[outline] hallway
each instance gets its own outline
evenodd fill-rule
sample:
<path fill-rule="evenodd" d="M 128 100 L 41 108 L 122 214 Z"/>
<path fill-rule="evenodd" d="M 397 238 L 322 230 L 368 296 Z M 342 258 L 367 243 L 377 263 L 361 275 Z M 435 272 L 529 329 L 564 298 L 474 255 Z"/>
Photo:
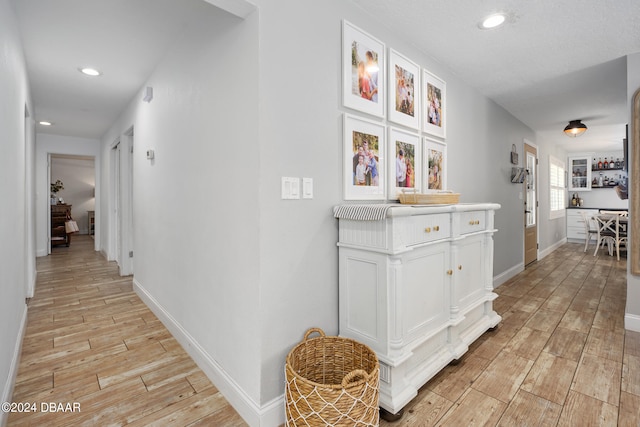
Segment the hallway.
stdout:
<path fill-rule="evenodd" d="M 485 333 L 455 367 L 450 365 L 423 387 L 417 397 L 407 405 L 403 419 L 397 423 L 380 422 L 382 426 L 483 425 L 530 425 L 563 426 L 587 425 L 639 427 L 640 423 L 640 333 L 623 330 L 625 295 L 625 260 L 618 262 L 612 257 L 583 252 L 582 244 L 566 244 L 498 288 L 495 309 L 504 319 L 495 331 Z M 93 241 L 87 236 L 75 236 L 71 247 L 56 247 L 50 256 L 37 259 L 38 279 L 35 296 L 29 303 L 29 315 L 13 402 L 35 402 L 37 413 L 10 413 L 8 426 L 84 426 L 106 425 L 247 426 L 165 328 L 132 291 L 131 277 L 119 277 L 116 264 L 105 261 L 100 253 L 93 251 Z M 80 412 L 42 412 L 42 404 L 52 402 L 80 406 Z"/>
<path fill-rule="evenodd" d="M 244 422 L 161 323 L 132 290 L 132 277 L 119 277 L 117 265 L 93 250 L 93 241 L 88 235 L 75 236 L 70 247 L 54 247 L 51 255 L 37 259 L 38 274 L 35 295 L 29 302 L 29 314 L 18 373 L 12 401 L 33 404 L 31 412 L 10 413 L 8 426 L 85 426 L 107 425 L 246 426 Z"/>

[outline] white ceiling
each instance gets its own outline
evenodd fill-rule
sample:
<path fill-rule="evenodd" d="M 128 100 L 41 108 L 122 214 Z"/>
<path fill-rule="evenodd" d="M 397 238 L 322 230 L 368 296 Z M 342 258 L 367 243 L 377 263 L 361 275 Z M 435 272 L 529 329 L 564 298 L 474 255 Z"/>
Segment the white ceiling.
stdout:
<path fill-rule="evenodd" d="M 534 130 L 571 151 L 620 148 L 626 121 L 626 55 L 640 51 L 640 0 L 603 0 L 588 3 L 583 0 L 484 0 L 349 0 L 367 11 L 385 17 L 386 25 L 455 73 L 464 81 L 498 103 Z M 211 6 L 201 0 L 12 0 L 22 36 L 37 120 L 51 120 L 56 126 L 38 131 L 98 139 L 141 88 L 171 42 L 192 18 Z M 507 12 L 510 17 L 506 25 L 495 30 L 479 30 L 477 24 L 484 16 L 497 11 Z M 589 129 L 583 136 L 572 140 L 561 133 L 568 120 L 582 119 Z M 76 68 L 86 65 L 100 68 L 105 74 L 93 80 L 79 73 Z"/>

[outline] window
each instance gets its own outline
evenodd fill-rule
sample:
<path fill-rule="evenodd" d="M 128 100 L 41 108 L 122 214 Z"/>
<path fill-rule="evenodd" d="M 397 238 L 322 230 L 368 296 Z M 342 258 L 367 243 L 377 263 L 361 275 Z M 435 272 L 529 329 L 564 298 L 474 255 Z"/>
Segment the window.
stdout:
<path fill-rule="evenodd" d="M 549 156 L 550 169 L 549 167 L 550 175 L 549 179 L 550 185 L 550 219 L 560 218 L 565 216 L 565 164 L 552 156 Z"/>

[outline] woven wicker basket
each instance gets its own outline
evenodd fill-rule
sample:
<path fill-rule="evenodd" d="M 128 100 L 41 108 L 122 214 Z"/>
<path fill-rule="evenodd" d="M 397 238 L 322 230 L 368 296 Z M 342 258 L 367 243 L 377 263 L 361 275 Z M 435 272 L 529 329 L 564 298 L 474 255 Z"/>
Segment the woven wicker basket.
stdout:
<path fill-rule="evenodd" d="M 286 377 L 285 396 L 286 426 L 340 426 L 359 427 L 379 425 L 378 389 L 379 381 L 379 364 L 376 354 L 368 347 L 353 340 L 339 337 L 327 337 L 321 329 L 313 328 L 307 331 L 302 342 L 292 349 L 286 358 L 285 373 Z M 320 337 L 308 338 L 314 332 L 320 333 Z"/>
<path fill-rule="evenodd" d="M 460 197 L 459 193 L 444 192 L 438 193 L 431 193 L 425 194 L 413 192 L 403 192 L 398 195 L 400 203 L 405 204 L 458 204 Z"/>

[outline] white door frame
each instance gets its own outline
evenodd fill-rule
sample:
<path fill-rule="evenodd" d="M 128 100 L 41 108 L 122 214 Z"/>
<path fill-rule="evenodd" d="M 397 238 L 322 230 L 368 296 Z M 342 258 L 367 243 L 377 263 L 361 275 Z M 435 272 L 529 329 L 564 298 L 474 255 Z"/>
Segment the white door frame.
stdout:
<path fill-rule="evenodd" d="M 112 143 L 110 157 L 110 180 L 111 188 L 109 200 L 109 252 L 108 259 L 117 261 L 120 276 L 127 276 L 133 274 L 133 268 L 132 253 L 133 249 L 132 228 L 132 159 L 133 127 Z"/>
<path fill-rule="evenodd" d="M 536 158 L 535 189 L 535 204 L 534 208 L 536 212 L 535 214 L 536 222 L 536 241 L 539 245 L 539 236 L 540 232 L 539 219 L 540 219 L 538 206 L 539 204 L 539 159 L 538 155 L 539 149 L 538 145 L 525 138 L 523 140 L 523 152 L 524 156 L 523 165 L 526 169 L 527 164 L 527 160 L 526 156 L 525 145 L 528 145 L 536 149 Z M 523 265 L 525 265 L 526 249 L 526 245 L 524 233 L 523 234 Z M 536 260 L 539 260 L 540 256 L 540 251 L 539 246 L 536 249 Z M 526 230 L 527 226 L 525 222 L 523 225 L 523 230 Z M 527 195 L 525 193 L 525 204 Z"/>

